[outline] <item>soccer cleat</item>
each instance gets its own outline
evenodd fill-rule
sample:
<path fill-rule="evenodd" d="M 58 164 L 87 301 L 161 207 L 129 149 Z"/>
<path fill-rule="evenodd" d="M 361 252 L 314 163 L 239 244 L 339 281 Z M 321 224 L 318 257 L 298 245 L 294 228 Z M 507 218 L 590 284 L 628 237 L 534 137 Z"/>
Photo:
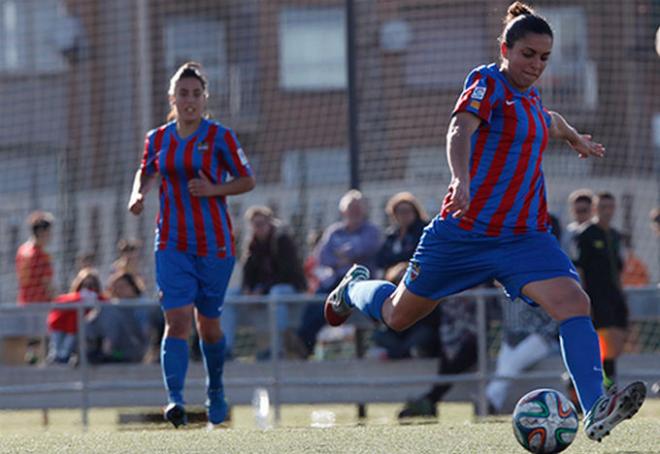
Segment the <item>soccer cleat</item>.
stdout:
<path fill-rule="evenodd" d="M 187 425 L 187 418 L 185 410 L 183 406 L 179 404 L 175 403 L 171 403 L 164 409 L 164 419 L 168 421 L 173 424 L 175 428 L 177 428 L 182 425 Z"/>
<path fill-rule="evenodd" d="M 402 410 L 398 414 L 399 419 L 426 417 L 437 417 L 437 410 L 436 403 L 426 396 L 426 395 L 419 398 L 407 401 Z"/>
<path fill-rule="evenodd" d="M 207 410 L 208 422 L 213 425 L 219 424 L 223 422 L 227 419 L 228 413 L 228 405 L 222 393 L 214 394 L 212 393 L 206 401 L 205 404 Z"/>
<path fill-rule="evenodd" d="M 326 320 L 330 326 L 338 326 L 344 323 L 348 318 L 352 312 L 352 308 L 346 301 L 346 291 L 350 283 L 369 279 L 370 273 L 368 269 L 362 265 L 354 264 L 346 273 L 339 284 L 329 295 L 326 300 L 324 307 L 324 315 Z"/>
<path fill-rule="evenodd" d="M 642 382 L 638 381 L 630 384 L 620 391 L 614 386 L 605 394 L 598 399 L 586 416 L 584 421 L 586 434 L 591 439 L 600 442 L 605 436 L 609 435 L 610 431 L 623 420 L 631 418 L 639 409 L 643 403 L 646 396 L 646 385 Z"/>

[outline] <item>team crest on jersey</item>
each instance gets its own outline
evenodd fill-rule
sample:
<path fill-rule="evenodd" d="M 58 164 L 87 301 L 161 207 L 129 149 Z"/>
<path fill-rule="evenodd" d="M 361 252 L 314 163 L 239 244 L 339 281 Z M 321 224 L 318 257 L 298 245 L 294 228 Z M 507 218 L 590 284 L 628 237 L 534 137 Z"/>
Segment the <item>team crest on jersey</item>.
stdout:
<path fill-rule="evenodd" d="M 203 152 L 204 152 L 208 151 L 209 147 L 209 143 L 204 141 L 202 142 L 200 142 L 197 147 L 198 151 Z"/>
<path fill-rule="evenodd" d="M 486 91 L 486 87 L 480 86 L 479 86 L 474 89 L 471 98 L 475 100 L 481 100 L 485 97 Z"/>
<path fill-rule="evenodd" d="M 408 272 L 407 281 L 411 282 L 417 279 L 421 271 L 421 267 L 419 263 L 417 262 L 411 262 L 408 268 Z"/>

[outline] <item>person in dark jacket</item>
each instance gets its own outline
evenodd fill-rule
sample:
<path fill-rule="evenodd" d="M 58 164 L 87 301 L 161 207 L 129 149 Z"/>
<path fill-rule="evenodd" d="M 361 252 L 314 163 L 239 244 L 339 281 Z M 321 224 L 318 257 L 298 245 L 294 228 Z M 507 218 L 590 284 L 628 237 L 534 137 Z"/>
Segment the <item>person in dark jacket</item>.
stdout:
<path fill-rule="evenodd" d="M 428 216 L 421 204 L 414 195 L 409 192 L 399 192 L 390 198 L 386 206 L 386 212 L 392 222 L 386 231 L 386 238 L 377 256 L 377 264 L 380 269 L 387 270 L 398 263 L 408 261 L 412 256 L 425 226 L 428 222 Z"/>

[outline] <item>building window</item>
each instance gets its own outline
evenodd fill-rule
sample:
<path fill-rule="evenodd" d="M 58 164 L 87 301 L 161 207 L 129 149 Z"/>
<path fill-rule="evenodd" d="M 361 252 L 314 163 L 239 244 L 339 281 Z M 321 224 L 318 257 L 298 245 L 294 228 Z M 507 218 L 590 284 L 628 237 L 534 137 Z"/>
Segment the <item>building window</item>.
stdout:
<path fill-rule="evenodd" d="M 57 0 L 0 0 L 0 72 L 22 72 L 51 73 L 64 71 L 67 66 L 66 61 L 59 46 L 59 36 L 65 31 L 66 21 L 66 14 L 63 5 Z"/>
<path fill-rule="evenodd" d="M 548 65 L 538 84 L 543 91 L 544 101 L 548 104 L 560 105 L 575 104 L 591 109 L 595 108 L 597 104 L 598 84 L 596 63 L 588 57 L 588 26 L 584 9 L 579 7 L 544 8 L 541 12 L 547 19 L 553 29 L 554 34 L 552 54 Z"/>
<path fill-rule="evenodd" d="M 223 95 L 228 89 L 226 31 L 224 23 L 218 20 L 192 16 L 172 17 L 167 20 L 165 28 L 166 62 L 168 74 L 172 74 L 184 63 L 191 60 L 201 63 L 208 79 L 211 102 L 216 95 Z"/>
<path fill-rule="evenodd" d="M 419 88 L 459 89 L 470 71 L 474 68 L 487 62 L 490 58 L 485 48 L 486 37 L 483 16 L 478 15 L 468 16 L 446 16 L 438 12 L 436 17 L 423 17 L 410 18 L 410 23 L 412 30 L 412 35 L 405 54 L 405 81 L 408 86 Z"/>
<path fill-rule="evenodd" d="M 289 90 L 324 90 L 343 89 L 347 86 L 346 69 L 345 15 L 343 10 L 339 8 L 286 8 L 280 13 L 279 24 L 279 73 L 280 87 Z"/>

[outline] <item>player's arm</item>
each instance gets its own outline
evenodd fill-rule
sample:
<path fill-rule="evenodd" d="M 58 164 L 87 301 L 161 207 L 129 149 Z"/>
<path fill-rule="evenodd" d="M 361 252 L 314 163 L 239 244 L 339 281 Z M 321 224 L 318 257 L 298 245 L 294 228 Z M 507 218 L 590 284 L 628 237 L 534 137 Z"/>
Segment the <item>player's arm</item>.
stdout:
<path fill-rule="evenodd" d="M 131 193 L 128 206 L 129 211 L 135 215 L 140 215 L 144 208 L 144 197 L 152 187 L 157 175 L 158 174 L 147 175 L 142 169 L 138 169 L 135 176 Z"/>
<path fill-rule="evenodd" d="M 584 159 L 590 156 L 603 157 L 605 152 L 605 148 L 602 144 L 592 141 L 592 136 L 588 134 L 581 134 L 572 126 L 559 113 L 552 111 L 548 111 L 551 119 L 550 130 L 550 136 L 553 138 L 566 141 L 578 154 L 580 158 Z"/>
<path fill-rule="evenodd" d="M 199 178 L 191 179 L 188 183 L 188 187 L 192 195 L 196 197 L 214 197 L 235 195 L 245 193 L 250 191 L 255 187 L 256 183 L 254 176 L 250 175 L 237 177 L 227 182 L 219 184 L 215 184 L 208 178 L 204 172 L 200 170 L 198 173 Z"/>
<path fill-rule="evenodd" d="M 470 185 L 469 164 L 471 148 L 471 137 L 478 128 L 482 120 L 472 113 L 466 112 L 459 112 L 452 117 L 447 134 L 447 158 L 451 173 L 451 182 L 443 204 L 443 212 L 449 213 L 454 212 L 453 217 L 460 217 L 468 211 L 470 200 Z"/>

